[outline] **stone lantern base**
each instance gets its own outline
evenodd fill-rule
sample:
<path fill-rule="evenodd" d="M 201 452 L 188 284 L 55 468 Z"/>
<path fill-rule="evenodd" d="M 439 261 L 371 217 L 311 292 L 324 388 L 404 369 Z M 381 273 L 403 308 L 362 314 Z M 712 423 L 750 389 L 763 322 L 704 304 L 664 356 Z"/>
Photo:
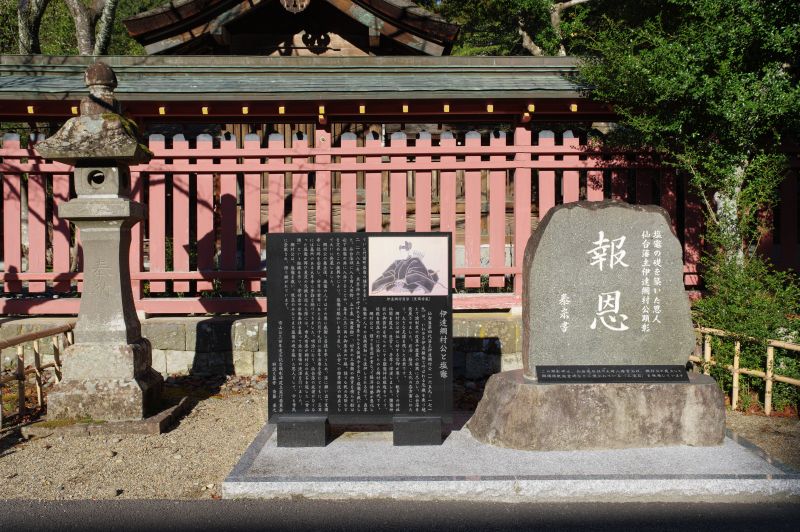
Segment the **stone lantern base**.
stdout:
<path fill-rule="evenodd" d="M 140 420 L 156 412 L 159 408 L 163 379 L 151 366 L 151 351 L 149 341 L 143 339 L 133 344 L 84 343 L 72 345 L 65 350 L 63 365 L 63 378 L 48 395 L 48 419 L 66 418 L 77 419 L 87 418 L 106 421 L 131 421 Z"/>

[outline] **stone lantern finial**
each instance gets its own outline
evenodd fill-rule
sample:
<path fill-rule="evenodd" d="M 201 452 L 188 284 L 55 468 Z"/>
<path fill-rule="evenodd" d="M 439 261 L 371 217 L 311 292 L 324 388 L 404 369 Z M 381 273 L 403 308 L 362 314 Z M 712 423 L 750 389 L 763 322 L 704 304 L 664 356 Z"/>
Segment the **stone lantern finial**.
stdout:
<path fill-rule="evenodd" d="M 84 77 L 85 84 L 89 89 L 90 95 L 82 99 L 80 109 L 82 115 L 87 115 L 100 114 L 106 112 L 120 113 L 120 107 L 113 93 L 118 84 L 115 72 L 104 62 L 98 61 L 88 67 L 85 72 Z"/>

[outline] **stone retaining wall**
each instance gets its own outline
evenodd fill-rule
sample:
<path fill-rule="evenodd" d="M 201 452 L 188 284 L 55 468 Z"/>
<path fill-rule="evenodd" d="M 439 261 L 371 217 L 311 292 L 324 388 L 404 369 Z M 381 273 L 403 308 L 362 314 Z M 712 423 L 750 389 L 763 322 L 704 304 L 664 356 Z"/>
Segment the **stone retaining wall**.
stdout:
<path fill-rule="evenodd" d="M 142 334 L 151 341 L 153 352 L 153 367 L 163 375 L 216 374 L 258 375 L 267 373 L 266 330 L 266 316 L 239 316 L 216 317 L 155 317 L 142 320 Z M 454 330 L 454 376 L 479 381 L 496 372 L 521 368 L 521 317 L 518 313 L 498 312 L 480 313 L 456 313 L 453 320 Z M 22 318 L 0 318 L 0 340 L 62 324 L 74 318 L 52 317 Z M 11 348 L 1 351 L 2 367 L 7 368 L 15 364 L 16 349 Z M 52 360 L 52 344 L 47 340 L 41 340 L 40 347 L 44 364 Z M 30 343 L 26 345 L 26 363 L 32 363 L 32 350 Z"/>

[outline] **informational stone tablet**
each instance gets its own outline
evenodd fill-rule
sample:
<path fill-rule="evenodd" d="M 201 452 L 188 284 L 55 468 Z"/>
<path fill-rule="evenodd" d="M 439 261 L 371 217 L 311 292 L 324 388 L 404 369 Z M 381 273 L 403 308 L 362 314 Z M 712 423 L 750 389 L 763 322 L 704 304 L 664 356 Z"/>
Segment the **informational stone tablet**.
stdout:
<path fill-rule="evenodd" d="M 671 382 L 687 380 L 685 366 L 695 344 L 688 299 L 684 289 L 682 249 L 665 211 L 657 206 L 637 206 L 613 201 L 569 203 L 551 210 L 544 218 L 527 244 L 524 263 L 523 321 L 526 329 L 523 335 L 525 376 L 543 383 L 596 382 Z"/>
<path fill-rule="evenodd" d="M 315 446 L 327 444 L 329 424 L 394 424 L 395 444 L 440 444 L 442 425 L 451 419 L 452 389 L 452 346 L 451 243 L 449 234 L 431 233 L 301 233 L 295 234 L 269 234 L 267 242 L 269 403 L 269 420 L 278 426 L 278 446 Z"/>

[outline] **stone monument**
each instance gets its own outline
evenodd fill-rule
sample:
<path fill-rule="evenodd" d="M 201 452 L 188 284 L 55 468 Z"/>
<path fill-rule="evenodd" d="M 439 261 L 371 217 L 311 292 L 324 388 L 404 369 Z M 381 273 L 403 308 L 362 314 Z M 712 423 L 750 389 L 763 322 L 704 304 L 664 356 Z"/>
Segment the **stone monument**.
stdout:
<path fill-rule="evenodd" d="M 84 254 L 84 283 L 79 314 L 74 334 L 75 343 L 66 350 L 63 362 L 63 379 L 48 395 L 48 418 L 90 418 L 109 421 L 126 421 L 142 419 L 158 405 L 163 378 L 151 368 L 151 346 L 142 336 L 131 290 L 129 266 L 130 228 L 145 217 L 145 206 L 129 199 L 130 183 L 128 165 L 148 161 L 152 155 L 138 140 L 136 126 L 120 115 L 120 106 L 113 94 L 117 81 L 114 71 L 101 61 L 88 66 L 84 78 L 91 94 L 80 102 L 80 116 L 69 119 L 56 134 L 36 146 L 42 157 L 74 165 L 74 183 L 77 197 L 59 207 L 58 215 L 72 221 L 79 228 Z"/>
<path fill-rule="evenodd" d="M 523 369 L 492 375 L 476 412 L 466 426 L 479 441 L 500 446 L 533 450 L 603 449 L 676 445 L 719 445 L 724 437 L 724 400 L 720 389 L 712 377 L 686 372 L 685 367 L 695 343 L 687 295 L 684 290 L 682 250 L 665 211 L 657 206 L 636 206 L 612 201 L 567 203 L 548 212 L 526 245 L 523 269 Z"/>

